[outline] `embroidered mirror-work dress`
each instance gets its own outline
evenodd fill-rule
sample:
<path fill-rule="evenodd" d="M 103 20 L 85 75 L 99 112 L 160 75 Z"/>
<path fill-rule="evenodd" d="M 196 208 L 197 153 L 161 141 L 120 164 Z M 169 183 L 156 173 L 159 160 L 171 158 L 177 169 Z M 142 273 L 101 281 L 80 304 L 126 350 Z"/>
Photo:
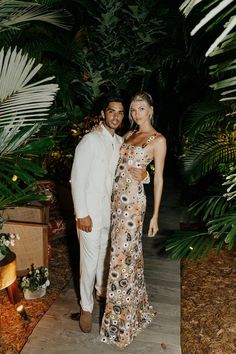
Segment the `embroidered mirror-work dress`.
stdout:
<path fill-rule="evenodd" d="M 145 148 L 148 143 L 157 137 L 153 135 L 141 146 L 135 146 L 124 142 L 121 147 L 119 160 L 115 176 L 112 195 L 112 213 L 110 270 L 108 280 L 106 307 L 102 322 L 101 329 L 102 342 L 115 344 L 120 347 L 123 348 L 130 344 L 140 330 L 150 324 L 154 314 L 153 310 L 148 301 L 148 297 L 144 280 L 144 267 L 142 247 L 142 231 L 144 218 L 146 207 L 146 199 L 143 184 L 133 179 L 128 171 L 128 167 L 135 167 L 139 168 L 143 165 L 147 165 L 152 161 L 147 157 Z"/>

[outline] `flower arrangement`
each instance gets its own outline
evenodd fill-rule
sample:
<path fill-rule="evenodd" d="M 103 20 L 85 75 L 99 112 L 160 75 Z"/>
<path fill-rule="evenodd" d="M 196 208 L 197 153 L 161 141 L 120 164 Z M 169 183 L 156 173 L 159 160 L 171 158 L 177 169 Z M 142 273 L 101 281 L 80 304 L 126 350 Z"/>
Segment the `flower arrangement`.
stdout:
<path fill-rule="evenodd" d="M 48 268 L 41 266 L 36 268 L 34 264 L 32 264 L 31 267 L 28 272 L 26 276 L 21 277 L 20 283 L 20 287 L 23 292 L 27 290 L 27 289 L 32 292 L 36 291 L 40 288 L 45 288 L 49 286 L 50 285 L 50 281 L 48 279 Z"/>
<path fill-rule="evenodd" d="M 15 245 L 15 241 L 20 239 L 19 235 L 18 234 L 8 233 L 2 233 L 4 232 L 0 233 L 0 252 L 2 255 L 6 255 L 10 253 L 10 246 L 14 246 Z"/>

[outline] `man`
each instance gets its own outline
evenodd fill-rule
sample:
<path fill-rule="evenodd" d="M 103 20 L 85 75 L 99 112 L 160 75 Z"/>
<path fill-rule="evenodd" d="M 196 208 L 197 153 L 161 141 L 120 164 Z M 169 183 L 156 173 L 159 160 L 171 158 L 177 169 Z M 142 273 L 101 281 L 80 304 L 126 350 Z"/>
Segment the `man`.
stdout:
<path fill-rule="evenodd" d="M 108 244 L 110 224 L 110 208 L 113 180 L 117 163 L 119 158 L 119 149 L 123 141 L 122 137 L 118 136 L 115 132 L 122 122 L 124 115 L 124 107 L 122 99 L 118 97 L 109 97 L 106 101 L 101 112 L 103 123 L 100 128 L 85 135 L 76 148 L 71 174 L 71 186 L 77 229 L 80 245 L 80 303 L 81 307 L 80 320 L 80 327 L 83 332 L 90 332 L 92 328 L 92 313 L 94 302 L 93 296 L 94 286 L 95 285 L 97 300 L 105 299 L 108 267 L 105 263 L 108 248 Z M 146 169 L 135 169 L 131 172 L 133 177 L 141 181 L 146 177 Z"/>

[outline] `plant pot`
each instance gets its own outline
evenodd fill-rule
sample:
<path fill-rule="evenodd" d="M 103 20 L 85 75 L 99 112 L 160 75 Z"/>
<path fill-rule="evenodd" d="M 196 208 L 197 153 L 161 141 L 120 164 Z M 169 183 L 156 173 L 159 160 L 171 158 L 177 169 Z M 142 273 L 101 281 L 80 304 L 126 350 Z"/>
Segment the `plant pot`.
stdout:
<path fill-rule="evenodd" d="M 27 300 L 31 300 L 43 297 L 46 293 L 46 286 L 45 288 L 41 287 L 39 288 L 35 291 L 33 291 L 33 292 L 28 289 L 25 289 L 23 293 L 24 293 L 24 298 Z"/>

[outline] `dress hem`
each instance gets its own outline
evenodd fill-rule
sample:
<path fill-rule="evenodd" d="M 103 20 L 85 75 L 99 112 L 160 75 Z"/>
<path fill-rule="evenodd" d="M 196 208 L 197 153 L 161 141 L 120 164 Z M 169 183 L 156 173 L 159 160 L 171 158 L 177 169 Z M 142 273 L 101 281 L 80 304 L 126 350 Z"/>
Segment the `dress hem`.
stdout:
<path fill-rule="evenodd" d="M 150 313 L 150 322 L 146 322 L 139 327 L 137 329 L 133 335 L 132 338 L 131 342 L 126 344 L 127 345 L 122 346 L 121 347 L 120 342 L 112 340 L 113 339 L 109 339 L 103 335 L 100 341 L 105 344 L 110 345 L 114 345 L 121 349 L 124 349 L 130 345 L 133 341 L 140 333 L 141 332 L 146 328 L 151 325 L 153 318 L 157 316 L 157 312 L 153 311 L 155 312 Z"/>

